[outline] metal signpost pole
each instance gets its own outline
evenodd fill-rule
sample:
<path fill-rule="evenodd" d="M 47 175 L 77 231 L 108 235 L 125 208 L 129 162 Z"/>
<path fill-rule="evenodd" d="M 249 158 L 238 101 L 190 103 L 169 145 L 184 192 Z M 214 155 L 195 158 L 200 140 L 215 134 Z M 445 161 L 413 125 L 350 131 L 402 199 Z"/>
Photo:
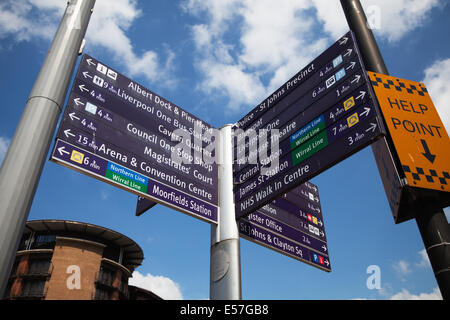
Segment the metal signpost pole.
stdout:
<path fill-rule="evenodd" d="M 85 33 L 95 4 L 95 0 L 72 0 L 67 2 L 67 7 L 33 88 L 28 99 L 22 116 L 0 170 L 0 295 L 4 292 L 7 285 L 8 279 L 26 220 L 28 215 L 58 120 Z"/>
<path fill-rule="evenodd" d="M 425 203 L 417 204 L 417 208 L 416 221 L 419 229 L 439 287 L 442 295 L 445 300 L 450 299 L 450 233 L 447 220 L 442 209 L 431 205 L 432 197 Z M 366 16 L 359 0 L 341 0 L 341 4 L 350 28 L 355 34 L 367 70 L 378 73 L 387 75 L 389 74 L 375 39 L 368 23 Z M 387 139 L 383 138 L 379 143 L 383 143 L 387 146 L 389 146 Z"/>
<path fill-rule="evenodd" d="M 219 207 L 220 209 L 218 225 L 211 225 L 211 242 L 210 265 L 210 300 L 239 300 L 242 298 L 241 285 L 241 277 L 240 254 L 239 232 L 235 218 L 235 213 L 233 189 L 233 173 L 232 164 L 233 158 L 232 149 L 232 125 L 226 125 L 219 130 L 220 134 L 219 149 L 219 171 Z"/>

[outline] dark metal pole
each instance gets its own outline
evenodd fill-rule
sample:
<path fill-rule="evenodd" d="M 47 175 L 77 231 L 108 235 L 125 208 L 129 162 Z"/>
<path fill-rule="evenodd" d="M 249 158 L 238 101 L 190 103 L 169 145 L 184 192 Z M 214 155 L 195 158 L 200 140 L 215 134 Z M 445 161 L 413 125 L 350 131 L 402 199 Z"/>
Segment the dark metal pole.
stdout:
<path fill-rule="evenodd" d="M 450 300 L 450 233 L 447 220 L 442 209 L 431 206 L 433 199 L 420 202 L 413 205 L 421 208 L 416 215 L 417 224 L 420 232 L 441 293 L 444 300 Z M 350 28 L 354 33 L 365 65 L 368 71 L 389 75 L 388 71 L 373 34 L 368 24 L 367 18 L 359 0 L 340 0 L 348 23 Z M 395 154 L 395 149 L 392 148 L 389 139 L 383 138 L 377 142 L 384 148 L 389 148 Z M 398 171 L 394 162 L 392 166 Z"/>
<path fill-rule="evenodd" d="M 424 204 L 423 210 L 423 214 L 416 216 L 416 221 L 424 243 L 424 245 L 440 290 L 444 300 L 450 300 L 450 233 L 446 217 L 442 209 L 429 205 L 430 202 Z"/>
<path fill-rule="evenodd" d="M 26 104 L 24 111 L 6 155 L 0 169 L 0 298 L 5 290 L 25 224 L 49 149 L 75 65 L 79 50 L 91 16 L 95 0 L 71 0 L 67 2 L 67 7 L 46 57 Z"/>

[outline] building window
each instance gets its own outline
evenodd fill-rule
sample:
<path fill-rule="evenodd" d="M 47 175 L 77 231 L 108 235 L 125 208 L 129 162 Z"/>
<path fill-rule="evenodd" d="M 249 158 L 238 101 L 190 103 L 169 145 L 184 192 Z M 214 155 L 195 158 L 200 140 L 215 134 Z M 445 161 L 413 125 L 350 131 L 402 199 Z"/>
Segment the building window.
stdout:
<path fill-rule="evenodd" d="M 41 235 L 37 236 L 33 246 L 34 249 L 53 249 L 56 242 L 56 236 L 54 235 Z"/>
<path fill-rule="evenodd" d="M 20 296 L 23 298 L 42 298 L 45 296 L 44 289 L 46 281 L 44 280 L 36 280 L 32 279 L 34 280 L 24 280 L 22 286 L 22 291 Z"/>
<path fill-rule="evenodd" d="M 101 288 L 97 287 L 95 293 L 94 300 L 109 300 L 109 293 L 108 291 Z"/>
<path fill-rule="evenodd" d="M 98 284 L 104 285 L 112 287 L 114 276 L 113 271 L 103 266 L 101 266 L 100 270 L 97 275 L 97 279 L 96 279 Z"/>
<path fill-rule="evenodd" d="M 51 270 L 50 271 L 51 262 L 50 260 L 44 259 L 32 259 L 34 260 L 30 260 L 30 262 L 28 272 L 29 275 L 49 275 Z"/>

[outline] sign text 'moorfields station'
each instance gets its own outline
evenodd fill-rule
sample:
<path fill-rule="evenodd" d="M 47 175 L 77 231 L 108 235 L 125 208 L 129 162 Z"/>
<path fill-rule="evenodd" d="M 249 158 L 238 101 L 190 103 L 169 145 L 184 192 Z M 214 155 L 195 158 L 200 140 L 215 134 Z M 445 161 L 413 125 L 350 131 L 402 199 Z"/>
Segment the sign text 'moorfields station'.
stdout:
<path fill-rule="evenodd" d="M 362 63 L 353 33 L 349 32 L 254 109 L 235 125 L 235 155 L 237 159 L 233 169 L 235 187 L 234 191 L 237 219 L 246 216 L 272 200 L 363 148 L 385 133 L 379 108 L 375 99 Z M 268 142 L 260 141 L 260 137 L 248 133 L 258 129 L 279 129 L 278 135 L 270 138 Z M 274 158 L 278 159 L 278 166 L 269 170 L 264 176 L 260 172 Z M 278 149 L 271 148 L 271 143 L 275 137 L 279 141 Z M 268 157 L 260 160 L 262 148 Z M 241 158 L 242 153 L 247 157 Z"/>
<path fill-rule="evenodd" d="M 212 136 L 214 128 L 175 105 L 89 56 L 84 55 L 77 74 L 57 136 L 57 140 L 52 156 L 52 160 L 81 171 L 97 178 L 206 221 L 216 223 L 218 214 L 217 201 L 217 164 L 203 161 L 203 156 L 211 158 L 215 156 L 205 147 L 212 143 Z M 173 153 L 186 161 L 182 162 L 172 160 Z"/>

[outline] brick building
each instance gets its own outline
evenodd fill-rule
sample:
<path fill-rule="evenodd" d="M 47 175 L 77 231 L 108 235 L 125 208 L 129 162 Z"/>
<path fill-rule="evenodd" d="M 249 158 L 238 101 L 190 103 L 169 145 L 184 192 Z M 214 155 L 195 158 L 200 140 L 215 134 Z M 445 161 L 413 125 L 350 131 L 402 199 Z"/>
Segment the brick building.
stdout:
<path fill-rule="evenodd" d="M 124 235 L 112 230 L 99 226 L 80 222 L 60 220 L 34 220 L 26 223 L 4 298 L 9 299 L 72 300 L 109 300 L 148 299 L 153 300 L 161 298 L 149 291 L 136 288 L 129 290 L 128 281 L 134 271 L 143 261 L 143 252 L 139 245 Z"/>

